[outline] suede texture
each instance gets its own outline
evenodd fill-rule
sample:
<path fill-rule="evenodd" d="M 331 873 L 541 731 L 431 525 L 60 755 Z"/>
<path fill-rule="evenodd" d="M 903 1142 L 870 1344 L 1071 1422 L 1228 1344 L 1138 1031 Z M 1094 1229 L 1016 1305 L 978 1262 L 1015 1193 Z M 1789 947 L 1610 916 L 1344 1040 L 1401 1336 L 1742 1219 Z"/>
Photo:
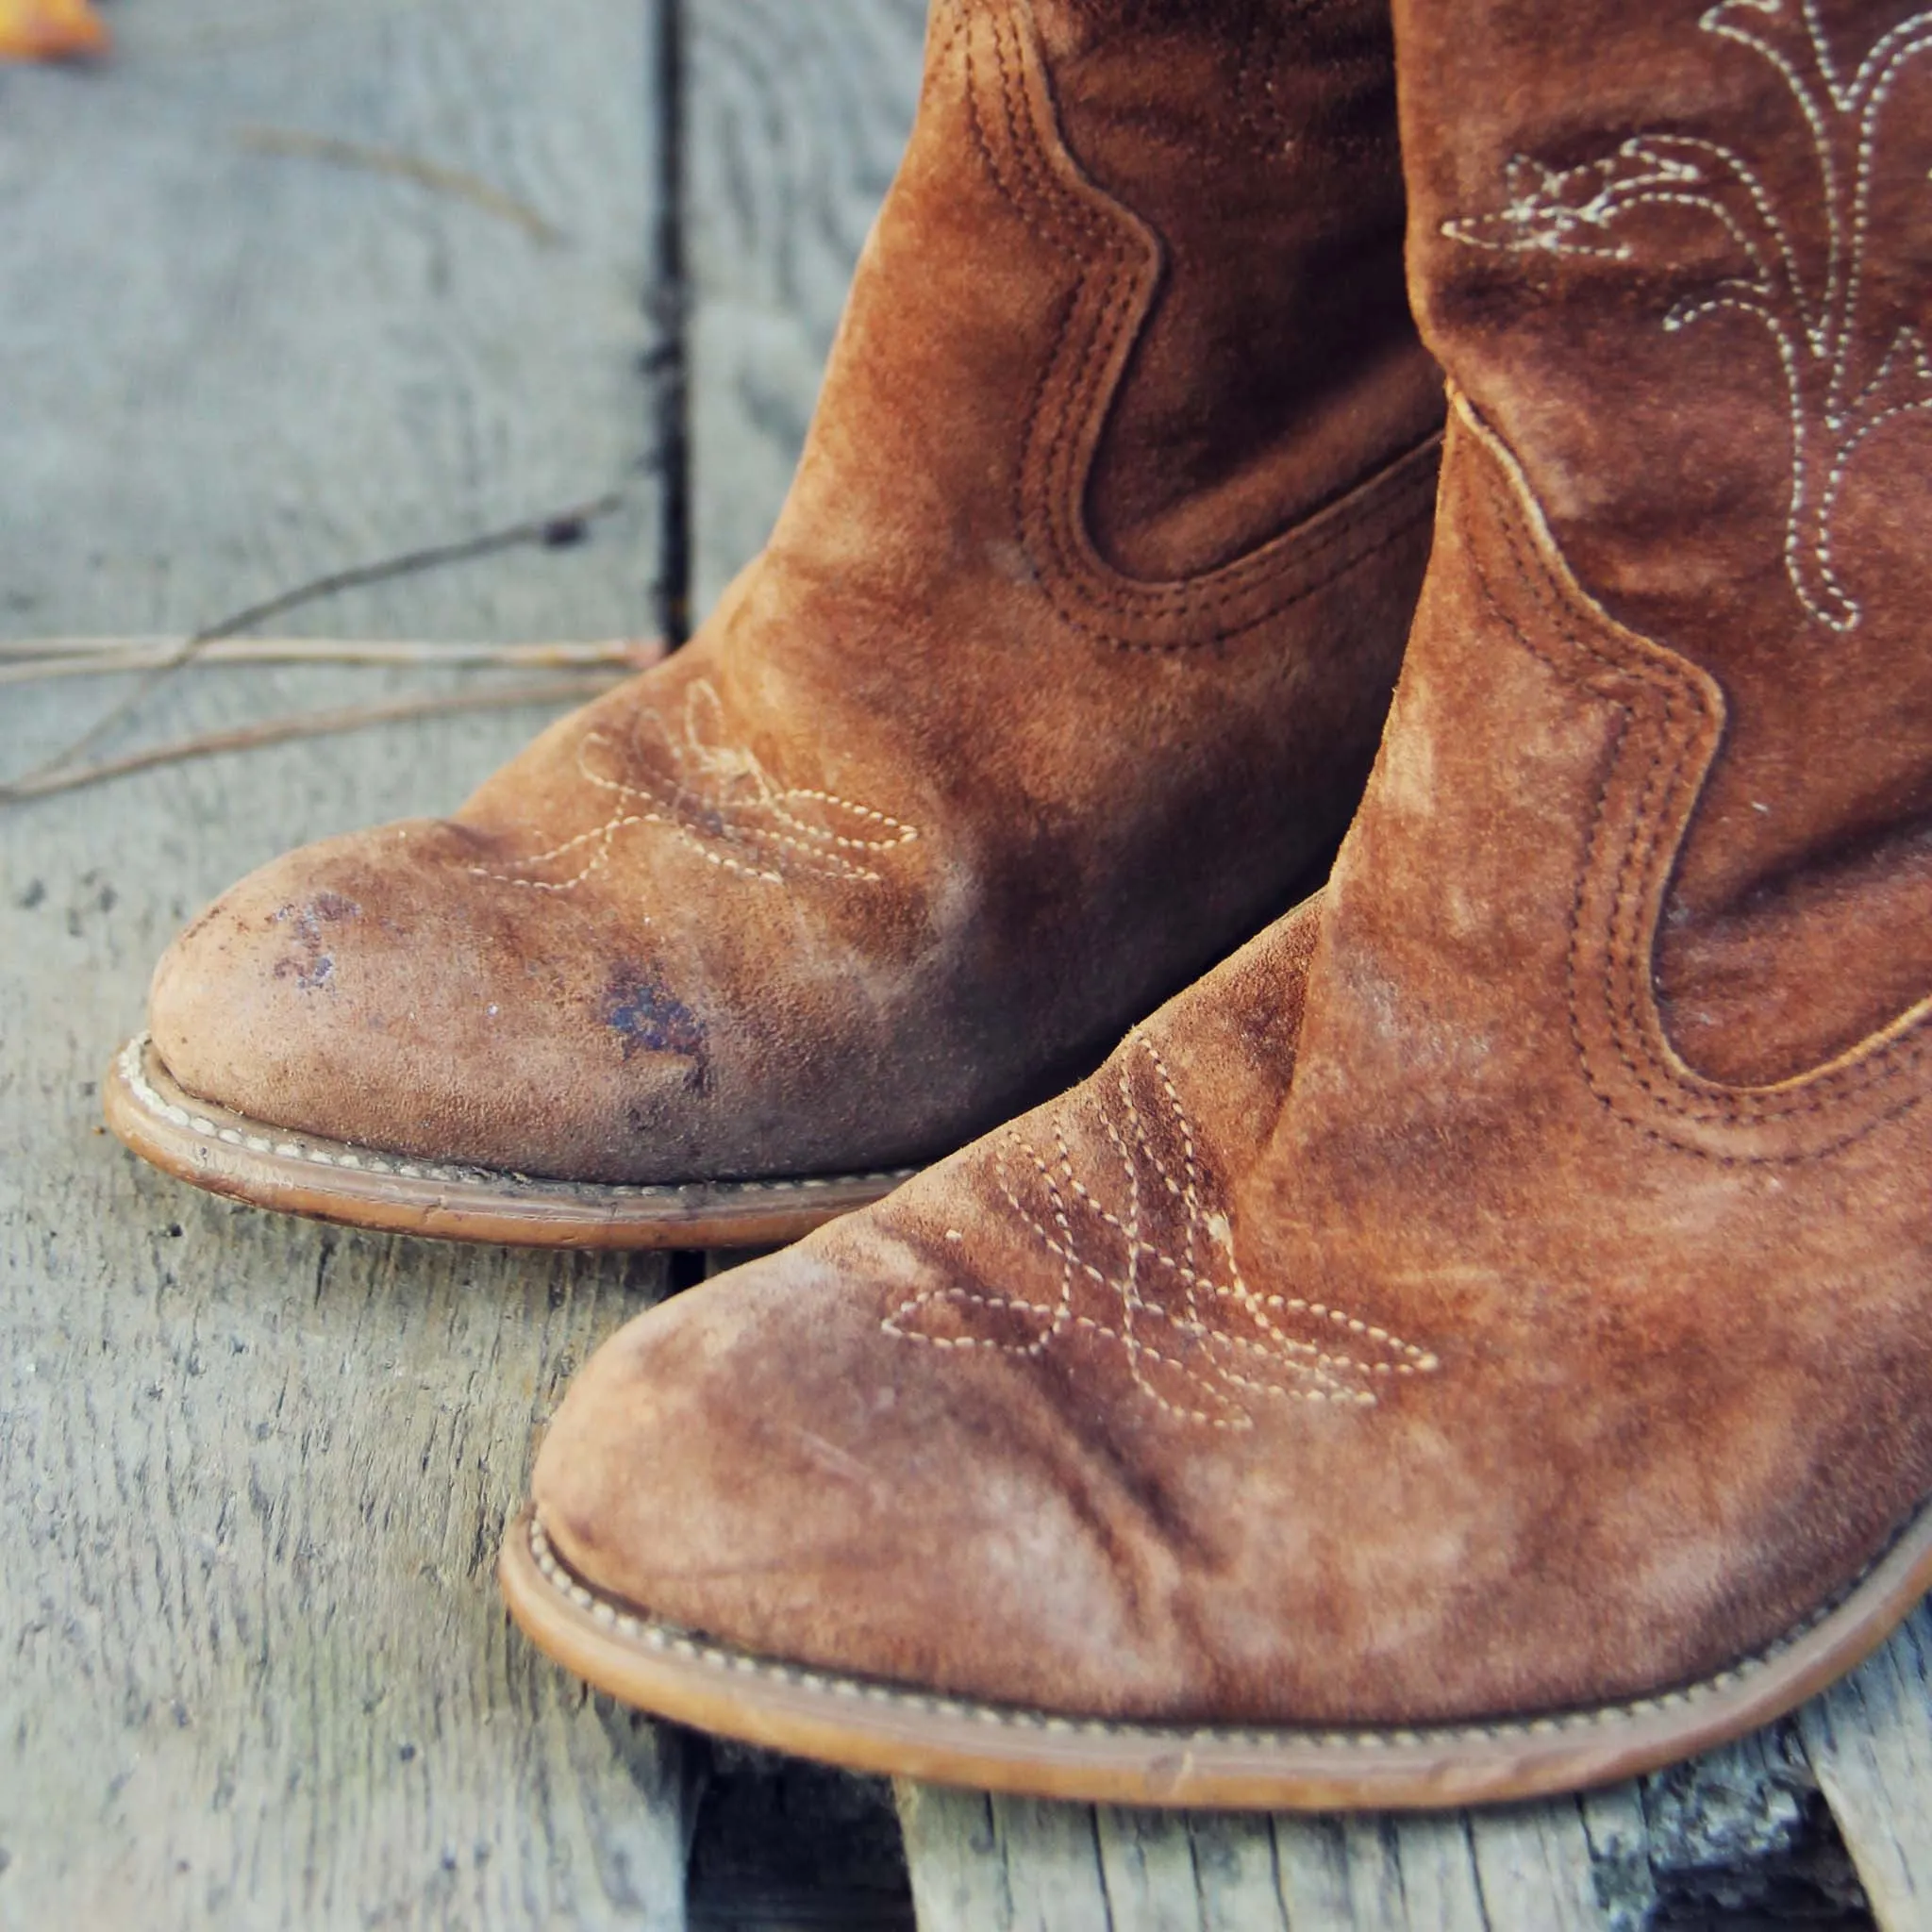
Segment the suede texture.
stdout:
<path fill-rule="evenodd" d="M 1753 145 L 1767 175 L 1799 178 L 1795 133 L 1722 62 L 1675 63 L 1699 12 L 1646 7 L 1647 38 L 1624 40 L 1625 14 L 1404 0 L 1398 13 L 1418 300 L 1452 375 L 1467 364 L 1510 437 L 1464 398 L 1452 414 L 1430 570 L 1375 772 L 1326 889 L 1132 1033 L 1099 1074 L 856 1216 L 633 1323 L 590 1362 L 549 1432 L 533 1487 L 553 1543 L 590 1581 L 679 1624 L 808 1663 L 1067 1713 L 1192 1723 L 1419 1724 L 1591 1708 L 1700 1680 L 1776 1640 L 1836 1596 L 1932 1493 L 1931 1001 L 1902 963 L 1924 940 L 1913 783 L 1932 746 L 1914 697 L 1926 653 L 1897 533 L 1923 521 L 1927 485 L 1916 425 L 1891 417 L 1852 453 L 1831 560 L 1861 609 L 1806 617 L 1844 705 L 1815 724 L 1789 687 L 1797 619 L 1767 632 L 1769 600 L 1800 598 L 1763 476 L 1792 452 L 1749 398 L 1777 382 L 1756 340 L 1660 329 L 1655 307 L 1575 279 L 1629 272 L 1628 258 L 1513 246 L 1524 227 L 1605 249 L 1590 193 L 1516 174 L 1519 207 L 1481 249 L 1444 232 L 1520 153 L 1573 158 L 1620 147 L 1633 103 L 1668 126 L 1683 158 Z M 1752 875 L 1783 835 L 1778 917 L 1757 926 L 1705 888 Z M 1895 26 L 1891 12 L 1841 7 L 1831 17 L 1851 69 Z M 1644 438 L 1684 414 L 1704 425 L 1702 456 L 1659 465 Z M 1761 569 L 1741 560 L 1748 506 L 1774 526 Z M 1731 974 L 1724 1004 L 1686 991 L 1717 956 Z M 1839 812 L 1855 796 L 1873 805 L 1851 863 Z M 1873 162 L 1873 205 L 1894 192 L 1909 158 Z M 1588 66 L 1591 20 L 1624 57 Z M 1689 508 L 1696 491 L 1736 508 L 1712 522 Z"/>
<path fill-rule="evenodd" d="M 1614 624 L 1563 569 L 1502 449 L 1468 426 L 1452 435 L 1437 554 L 1377 774 L 1327 889 L 1135 1031 L 1095 1077 L 852 1217 L 641 1317 L 591 1357 L 541 1449 L 533 1493 L 555 1547 L 591 1582 L 665 1618 L 767 1655 L 1068 1713 L 1182 1722 L 1421 1723 L 1563 1710 L 1650 1693 L 1707 1675 L 1782 1635 L 1854 1575 L 1932 1487 L 1932 1348 L 1924 1011 L 1792 1084 L 1735 1090 L 1695 1076 L 1672 1057 L 1646 974 L 1668 872 L 1723 726 L 1715 686 L 1687 659 Z"/>
<path fill-rule="evenodd" d="M 1565 557 L 1614 616 L 1689 653 L 1726 692 L 1726 742 L 1680 857 L 1657 962 L 1674 1039 L 1692 1064 L 1733 1082 L 1776 1081 L 1853 1045 L 1932 984 L 1932 655 L 1924 644 L 1924 477 L 1932 462 L 1932 362 L 1925 346 L 1932 249 L 1923 188 L 1932 162 L 1932 68 L 1924 19 L 1902 7 L 1693 0 L 1547 8 L 1525 0 L 1486 0 L 1472 12 L 1426 5 L 1399 9 L 1416 312 L 1457 380 L 1517 453 Z"/>
<path fill-rule="evenodd" d="M 913 140 L 863 257 L 799 473 L 771 543 L 684 651 L 547 732 L 450 820 L 390 826 L 296 851 L 241 883 L 182 937 L 156 973 L 150 1027 L 181 1085 L 256 1119 L 393 1151 L 593 1181 L 653 1181 L 808 1173 L 921 1160 L 950 1149 L 1094 1063 L 1124 1026 L 1282 910 L 1338 839 L 1367 772 L 1424 562 L 1441 393 L 1401 297 L 1402 209 L 1388 24 L 1365 4 L 1296 11 L 1246 0 L 1182 9 L 940 5 Z M 1251 391 L 1238 352 L 1265 342 L 1272 375 Z"/>

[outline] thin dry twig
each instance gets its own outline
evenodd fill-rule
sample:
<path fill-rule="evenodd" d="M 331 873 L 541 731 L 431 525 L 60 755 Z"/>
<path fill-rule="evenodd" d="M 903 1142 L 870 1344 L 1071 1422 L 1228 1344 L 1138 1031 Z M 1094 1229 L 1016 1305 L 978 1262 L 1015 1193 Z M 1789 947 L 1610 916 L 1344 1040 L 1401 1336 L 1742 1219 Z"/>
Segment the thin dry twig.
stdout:
<path fill-rule="evenodd" d="M 473 175 L 438 164 L 402 151 L 307 131 L 262 126 L 247 126 L 238 130 L 237 139 L 244 148 L 264 154 L 317 159 L 406 180 L 436 192 L 451 195 L 515 226 L 542 246 L 562 244 L 566 235 L 536 209 Z"/>
<path fill-rule="evenodd" d="M 194 666 L 328 663 L 376 666 L 436 666 L 540 669 L 608 668 L 639 671 L 656 663 L 665 653 L 661 641 L 643 639 L 509 643 L 461 641 L 278 638 L 213 640 L 194 654 Z M 171 663 L 184 641 L 178 637 L 83 638 L 0 641 L 0 686 L 70 676 L 123 674 L 158 668 Z"/>
<path fill-rule="evenodd" d="M 324 710 L 272 719 L 227 730 L 206 733 L 79 767 L 43 768 L 12 784 L 0 785 L 0 805 L 23 803 L 180 760 L 265 746 L 310 736 L 341 732 L 432 715 L 586 701 L 612 688 L 611 679 L 578 676 L 517 684 L 488 690 Z"/>
<path fill-rule="evenodd" d="M 620 508 L 625 499 L 622 491 L 608 492 L 588 503 L 449 543 L 426 547 L 321 575 L 245 608 L 184 639 L 173 655 L 153 668 L 140 684 L 62 749 L 14 784 L 16 791 L 70 766 L 141 707 L 160 684 L 211 643 L 238 634 L 309 602 L 426 569 L 468 560 L 534 541 L 553 546 L 578 540 L 585 526 Z"/>

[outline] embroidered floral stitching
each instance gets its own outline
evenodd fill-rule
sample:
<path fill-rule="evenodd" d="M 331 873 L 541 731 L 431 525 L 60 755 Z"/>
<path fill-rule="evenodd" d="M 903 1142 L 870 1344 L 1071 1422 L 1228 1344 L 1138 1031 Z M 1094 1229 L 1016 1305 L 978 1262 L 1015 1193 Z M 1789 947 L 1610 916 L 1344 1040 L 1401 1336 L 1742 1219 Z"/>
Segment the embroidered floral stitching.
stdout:
<path fill-rule="evenodd" d="M 778 885 L 797 874 L 872 884 L 883 877 L 864 860 L 917 840 L 918 829 L 880 811 L 818 789 L 780 786 L 754 755 L 723 740 L 721 709 L 714 688 L 701 679 L 689 689 L 681 725 L 675 736 L 659 713 L 646 712 L 641 723 L 655 729 L 668 770 L 650 772 L 641 750 L 633 752 L 628 778 L 595 769 L 593 758 L 621 755 L 612 735 L 601 729 L 587 732 L 576 749 L 577 770 L 584 781 L 616 802 L 605 822 L 516 862 L 509 872 L 472 866 L 474 874 L 533 891 L 568 893 L 606 866 L 620 834 L 638 824 L 659 824 L 713 865 L 746 877 Z M 564 878 L 532 875 L 581 852 L 585 862 Z"/>
<path fill-rule="evenodd" d="M 1784 376 L 1791 436 L 1791 479 L 1785 536 L 1786 569 L 1802 606 L 1814 620 L 1841 634 L 1858 625 L 1861 608 L 1836 575 L 1832 524 L 1851 462 L 1866 440 L 1883 425 L 1932 408 L 1932 354 L 1911 325 L 1896 330 L 1868 381 L 1854 387 L 1854 359 L 1869 343 L 1859 325 L 1878 136 L 1883 110 L 1902 72 L 1932 45 L 1932 11 L 1914 13 L 1881 35 L 1847 80 L 1833 55 L 1816 0 L 1721 0 L 1700 18 L 1701 30 L 1750 50 L 1770 64 L 1790 92 L 1810 134 L 1826 228 L 1826 260 L 1815 293 L 1801 269 L 1793 236 L 1755 167 L 1733 148 L 1707 138 L 1659 133 L 1632 135 L 1610 155 L 1562 170 L 1517 154 L 1505 166 L 1507 199 L 1499 210 L 1442 222 L 1443 236 L 1466 245 L 1504 252 L 1634 259 L 1635 250 L 1611 231 L 1637 208 L 1663 205 L 1701 210 L 1719 222 L 1741 255 L 1747 272 L 1726 276 L 1704 296 L 1687 296 L 1670 308 L 1661 325 L 1673 334 L 1714 314 L 1743 314 L 1763 325 L 1773 340 Z M 1795 21 L 1802 29 L 1783 46 L 1774 35 Z"/>
<path fill-rule="evenodd" d="M 1105 1109 L 1099 1121 L 1118 1167 L 1119 1204 L 1110 1207 L 1094 1190 L 1110 1162 L 1096 1166 L 1090 1185 L 1064 1133 L 1055 1128 L 1051 1157 L 1016 1136 L 1011 1142 L 1032 1170 L 1014 1181 L 1005 1145 L 995 1151 L 999 1188 L 1014 1214 L 1058 1263 L 1058 1290 L 1050 1301 L 950 1287 L 910 1296 L 881 1323 L 890 1335 L 944 1349 L 984 1348 L 1024 1357 L 1041 1357 L 1058 1339 L 1074 1331 L 1122 1349 L 1138 1390 L 1177 1419 L 1218 1428 L 1250 1429 L 1255 1420 L 1242 1396 L 1372 1406 L 1386 1378 L 1434 1373 L 1436 1356 L 1350 1312 L 1307 1297 L 1257 1293 L 1240 1273 L 1226 1216 L 1211 1208 L 1190 1119 L 1162 1057 L 1145 1034 L 1135 1033 L 1117 1060 L 1118 1110 Z M 1030 1341 L 971 1331 L 975 1314 L 1006 1328 L 1034 1329 Z M 926 1323 L 943 1306 L 968 1332 L 937 1332 Z M 1152 1084 L 1151 1106 L 1136 1090 Z"/>

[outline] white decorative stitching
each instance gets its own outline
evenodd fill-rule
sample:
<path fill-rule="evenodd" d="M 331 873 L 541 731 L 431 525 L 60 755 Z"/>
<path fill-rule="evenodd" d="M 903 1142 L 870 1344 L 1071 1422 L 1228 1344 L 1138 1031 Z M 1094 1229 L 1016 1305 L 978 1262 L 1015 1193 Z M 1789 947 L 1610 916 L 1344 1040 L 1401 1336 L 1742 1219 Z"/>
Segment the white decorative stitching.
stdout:
<path fill-rule="evenodd" d="M 1148 1036 L 1137 1030 L 1117 1058 L 1117 1108 L 1100 1102 L 1097 1118 L 1114 1159 L 1093 1164 L 1091 1185 L 1065 1133 L 1056 1125 L 1051 1158 L 1016 1134 L 993 1148 L 1000 1189 L 1015 1217 L 1059 1264 L 1057 1293 L 1041 1300 L 956 1286 L 921 1291 L 902 1303 L 881 1323 L 887 1334 L 941 1349 L 988 1349 L 1025 1357 L 1042 1356 L 1058 1338 L 1074 1333 L 1121 1349 L 1139 1391 L 1175 1418 L 1218 1428 L 1247 1429 L 1255 1424 L 1244 1396 L 1372 1406 L 1385 1378 L 1434 1373 L 1438 1357 L 1373 1323 L 1308 1297 L 1257 1293 L 1240 1273 L 1227 1217 L 1211 1208 L 1191 1121 L 1165 1061 Z M 1013 1147 L 1032 1169 L 1016 1185 L 1007 1162 Z M 1104 1184 L 1118 1196 L 1112 1206 L 1095 1191 Z"/>
<path fill-rule="evenodd" d="M 837 1186 L 900 1184 L 918 1171 L 913 1168 L 864 1171 L 844 1175 L 733 1181 L 700 1181 L 685 1184 L 611 1184 L 540 1180 L 498 1171 L 398 1159 L 308 1139 L 275 1141 L 218 1124 L 168 1099 L 149 1081 L 142 1061 L 150 1042 L 141 1034 L 125 1045 L 116 1063 L 120 1077 L 145 1113 L 198 1139 L 240 1145 L 256 1155 L 373 1175 L 428 1180 L 443 1185 L 501 1195 L 560 1197 L 594 1204 L 609 1198 L 678 1200 L 694 1192 L 724 1205 L 743 1203 L 769 1193 L 802 1193 Z"/>
<path fill-rule="evenodd" d="M 1662 325 L 1671 333 L 1721 311 L 1748 315 L 1771 334 L 1784 373 L 1791 434 L 1791 479 L 1785 539 L 1786 570 L 1807 614 L 1836 632 L 1848 632 L 1860 622 L 1861 608 L 1836 574 L 1832 522 L 1852 458 L 1876 428 L 1908 414 L 1932 410 L 1932 359 L 1916 329 L 1904 325 L 1893 335 L 1872 379 L 1854 390 L 1854 358 L 1868 341 L 1859 329 L 1877 141 L 1883 108 L 1910 60 L 1932 48 L 1932 11 L 1914 13 L 1881 35 L 1847 80 L 1832 53 L 1816 0 L 1721 0 L 1699 19 L 1702 30 L 1756 53 L 1779 75 L 1810 131 L 1828 240 L 1823 283 L 1814 298 L 1801 271 L 1793 238 L 1759 175 L 1744 158 L 1721 142 L 1689 135 L 1645 133 L 1629 137 L 1610 156 L 1557 170 L 1519 153 L 1505 166 L 1506 203 L 1498 211 L 1443 221 L 1442 235 L 1465 245 L 1496 251 L 1633 259 L 1634 248 L 1610 231 L 1637 208 L 1662 205 L 1695 208 L 1720 222 L 1749 269 L 1674 306 Z M 1802 30 L 1782 46 L 1772 34 L 1795 21 Z"/>
<path fill-rule="evenodd" d="M 516 862 L 510 872 L 471 866 L 473 874 L 537 891 L 568 893 L 606 866 L 619 834 L 637 824 L 660 824 L 710 864 L 741 876 L 777 885 L 798 874 L 873 884 L 882 879 L 861 858 L 893 850 L 918 839 L 918 829 L 883 812 L 820 789 L 779 786 L 754 754 L 726 741 L 715 687 L 701 678 L 691 685 L 675 732 L 658 711 L 643 710 L 628 756 L 604 729 L 587 731 L 576 749 L 577 770 L 583 780 L 616 802 L 607 821 Z M 589 855 L 579 869 L 559 879 L 534 875 L 588 847 Z M 607 759 L 621 761 L 624 776 L 596 766 Z"/>

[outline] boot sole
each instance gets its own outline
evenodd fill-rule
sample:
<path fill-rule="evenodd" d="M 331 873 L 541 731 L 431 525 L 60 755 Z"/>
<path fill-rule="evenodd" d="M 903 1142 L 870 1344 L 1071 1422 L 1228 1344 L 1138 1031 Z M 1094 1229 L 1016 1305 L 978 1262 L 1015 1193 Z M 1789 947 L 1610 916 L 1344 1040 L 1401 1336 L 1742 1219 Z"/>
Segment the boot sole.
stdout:
<path fill-rule="evenodd" d="M 467 1241 L 524 1246 L 621 1250 L 782 1245 L 843 1213 L 879 1200 L 917 1171 L 909 1168 L 831 1176 L 658 1185 L 609 1185 L 550 1180 L 480 1168 L 410 1159 L 258 1123 L 190 1095 L 174 1081 L 147 1036 L 139 1036 L 117 1054 L 103 1087 L 107 1124 L 138 1156 L 196 1187 L 262 1208 L 369 1229 Z"/>
<path fill-rule="evenodd" d="M 511 1615 L 540 1650 L 595 1687 L 662 1719 L 853 1770 L 1052 1799 L 1140 1806 L 1293 1810 L 1422 1809 L 1548 1796 L 1620 1780 L 1705 1751 L 1775 1720 L 1855 1667 L 1906 1617 L 1932 1584 L 1932 1507 L 1924 1508 L 1847 1592 L 1774 1645 L 1706 1680 L 1644 1700 L 1529 1719 L 1427 1727 L 1312 1730 L 1175 1726 L 1085 1720 L 931 1694 L 751 1655 L 663 1624 L 592 1589 L 563 1564 L 527 1507 L 511 1524 L 498 1566 Z"/>

